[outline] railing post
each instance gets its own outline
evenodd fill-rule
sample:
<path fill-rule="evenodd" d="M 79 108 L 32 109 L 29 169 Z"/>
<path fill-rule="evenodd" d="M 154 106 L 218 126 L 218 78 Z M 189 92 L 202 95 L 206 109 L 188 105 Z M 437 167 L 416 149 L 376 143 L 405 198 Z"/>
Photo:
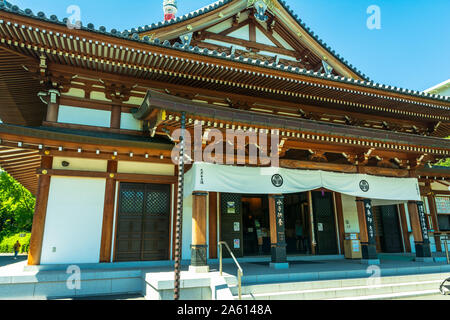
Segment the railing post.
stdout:
<path fill-rule="evenodd" d="M 444 236 L 444 243 L 446 254 L 447 260 L 447 264 L 450 264 L 449 252 L 448 247 L 448 235 Z"/>
<path fill-rule="evenodd" d="M 240 270 L 238 268 L 238 294 L 239 300 L 242 300 L 242 274 Z"/>
<path fill-rule="evenodd" d="M 221 277 L 223 273 L 222 258 L 222 246 L 223 245 L 219 244 L 219 265 L 220 275 Z"/>

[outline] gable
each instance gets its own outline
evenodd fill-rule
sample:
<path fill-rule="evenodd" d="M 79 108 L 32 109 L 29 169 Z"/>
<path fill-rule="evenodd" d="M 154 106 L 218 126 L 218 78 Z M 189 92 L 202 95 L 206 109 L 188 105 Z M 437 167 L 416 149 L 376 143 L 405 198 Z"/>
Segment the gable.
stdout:
<path fill-rule="evenodd" d="M 169 22 L 164 26 L 156 27 L 152 30 L 140 33 L 140 37 L 149 36 L 153 39 L 167 40 L 172 44 L 178 43 L 199 48 L 257 60 L 310 70 L 314 72 L 325 73 L 329 71 L 334 75 L 357 79 L 364 79 L 365 77 L 348 65 L 319 39 L 311 35 L 309 29 L 296 19 L 284 2 L 273 0 L 230 0 L 216 3 L 201 14 L 195 14 L 190 17 L 180 17 Z M 267 10 L 262 12 L 260 10 L 261 3 L 267 5 Z M 188 37 L 189 41 L 182 40 Z"/>

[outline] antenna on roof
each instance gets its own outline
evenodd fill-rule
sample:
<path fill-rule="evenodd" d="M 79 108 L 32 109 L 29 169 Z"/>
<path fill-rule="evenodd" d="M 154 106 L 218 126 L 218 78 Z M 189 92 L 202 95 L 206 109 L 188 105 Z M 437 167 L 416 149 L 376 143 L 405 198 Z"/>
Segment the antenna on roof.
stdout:
<path fill-rule="evenodd" d="M 175 19 L 178 9 L 177 6 L 177 0 L 164 0 L 163 3 L 164 17 L 164 21 L 169 21 L 173 19 Z"/>

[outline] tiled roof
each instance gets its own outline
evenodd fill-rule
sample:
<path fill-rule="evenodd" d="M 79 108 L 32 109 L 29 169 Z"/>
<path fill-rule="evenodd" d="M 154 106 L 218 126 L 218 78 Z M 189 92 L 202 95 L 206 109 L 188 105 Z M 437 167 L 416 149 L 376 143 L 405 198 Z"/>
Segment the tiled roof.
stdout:
<path fill-rule="evenodd" d="M 173 46 L 167 40 L 162 43 L 159 39 L 152 40 L 147 35 L 141 39 L 138 33 L 131 33 L 126 30 L 121 32 L 113 28 L 109 33 L 103 25 L 96 29 L 93 23 L 89 23 L 85 26 L 81 25 L 81 30 L 92 32 L 135 42 L 144 43 L 153 46 L 163 47 L 205 56 L 261 67 L 269 69 L 278 70 L 294 74 L 298 74 L 314 78 L 324 79 L 336 82 L 357 85 L 362 87 L 371 88 L 417 97 L 427 98 L 432 100 L 450 102 L 450 97 L 433 94 L 385 85 L 371 81 L 354 79 L 341 76 L 328 75 L 296 67 L 288 66 L 281 64 L 271 63 L 257 59 L 246 58 L 242 56 L 228 55 L 227 54 L 191 46 L 184 46 L 177 42 Z M 4 11 L 38 20 L 66 26 L 68 18 L 60 20 L 54 15 L 48 17 L 42 12 L 38 12 L 36 16 L 30 9 L 21 10 L 18 6 L 14 5 L 10 6 L 0 0 L 0 11 Z M 203 10 L 213 10 L 233 0 L 221 0 Z M 289 10 L 288 5 L 285 9 Z"/>
<path fill-rule="evenodd" d="M 155 23 L 141 27 L 136 28 L 132 28 L 129 32 L 134 33 L 141 33 L 150 31 L 183 22 L 217 9 L 235 0 L 220 0 L 210 5 L 171 20 Z M 370 80 L 367 76 L 357 69 L 346 60 L 338 54 L 321 39 L 299 18 L 297 14 L 291 10 L 289 5 L 284 1 L 280 0 L 279 2 L 288 13 L 296 20 L 299 25 L 325 49 L 348 68 L 351 70 L 363 79 Z"/>

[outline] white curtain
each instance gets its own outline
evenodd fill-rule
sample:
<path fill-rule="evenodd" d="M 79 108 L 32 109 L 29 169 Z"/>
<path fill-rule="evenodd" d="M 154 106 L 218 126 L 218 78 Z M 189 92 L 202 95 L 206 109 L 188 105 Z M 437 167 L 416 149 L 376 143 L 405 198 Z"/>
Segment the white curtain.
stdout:
<path fill-rule="evenodd" d="M 417 178 L 400 178 L 384 177 L 361 174 L 351 174 L 339 173 L 316 170 L 301 170 L 278 168 L 263 168 L 236 166 L 220 165 L 198 162 L 185 174 L 185 183 L 184 194 L 186 198 L 195 191 L 215 192 L 249 194 L 285 194 L 305 192 L 321 188 L 352 196 L 373 199 L 395 201 L 390 203 L 409 201 L 420 201 L 420 190 Z"/>

